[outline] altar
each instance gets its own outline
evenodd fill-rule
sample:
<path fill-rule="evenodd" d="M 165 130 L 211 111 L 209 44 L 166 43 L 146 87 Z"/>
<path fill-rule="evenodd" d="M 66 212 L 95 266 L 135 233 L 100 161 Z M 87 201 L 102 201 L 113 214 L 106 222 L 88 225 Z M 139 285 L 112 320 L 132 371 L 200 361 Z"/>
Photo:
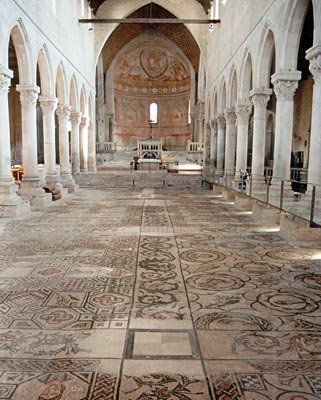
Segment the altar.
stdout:
<path fill-rule="evenodd" d="M 137 157 L 138 169 L 146 171 L 154 171 L 162 169 L 162 157 L 161 159 L 162 151 L 162 141 L 153 140 L 152 138 L 148 140 L 140 141 L 137 142 Z"/>

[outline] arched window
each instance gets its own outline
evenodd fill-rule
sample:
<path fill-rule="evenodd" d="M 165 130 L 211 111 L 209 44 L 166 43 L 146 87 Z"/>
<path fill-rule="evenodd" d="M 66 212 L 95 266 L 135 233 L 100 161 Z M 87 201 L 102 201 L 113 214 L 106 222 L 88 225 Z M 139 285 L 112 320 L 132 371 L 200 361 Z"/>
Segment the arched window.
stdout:
<path fill-rule="evenodd" d="M 155 124 L 157 123 L 158 115 L 158 107 L 157 103 L 154 102 L 150 104 L 149 117 L 149 122 Z"/>

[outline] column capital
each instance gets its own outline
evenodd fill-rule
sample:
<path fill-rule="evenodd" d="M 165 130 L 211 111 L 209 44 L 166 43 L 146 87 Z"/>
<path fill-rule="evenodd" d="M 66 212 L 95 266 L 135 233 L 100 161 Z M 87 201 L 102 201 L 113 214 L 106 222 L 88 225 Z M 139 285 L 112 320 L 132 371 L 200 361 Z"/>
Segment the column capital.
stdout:
<path fill-rule="evenodd" d="M 321 44 L 319 44 L 312 47 L 306 51 L 306 59 L 310 61 L 311 60 L 321 55 Z"/>
<path fill-rule="evenodd" d="M 81 129 L 86 128 L 84 127 L 88 126 L 90 119 L 88 116 L 82 116 L 80 120 L 80 125 Z"/>
<path fill-rule="evenodd" d="M 71 112 L 70 115 L 70 120 L 72 124 L 72 126 L 79 124 L 80 124 L 81 119 L 81 115 L 83 115 L 79 112 Z"/>
<path fill-rule="evenodd" d="M 13 71 L 12 71 L 9 69 L 2 66 L 0 66 L 0 95 L 7 95 L 11 84 L 11 80 L 13 76 Z"/>
<path fill-rule="evenodd" d="M 54 113 L 57 107 L 58 99 L 54 97 L 39 96 L 39 101 L 41 109 L 44 114 Z"/>
<path fill-rule="evenodd" d="M 271 77 L 271 81 L 274 86 L 274 91 L 278 100 L 288 101 L 292 101 L 295 92 L 298 86 L 298 82 L 301 78 L 301 71 L 290 71 L 288 72 L 280 72 L 276 73 Z"/>
<path fill-rule="evenodd" d="M 210 123 L 211 127 L 214 131 L 217 130 L 217 121 L 216 119 L 212 119 L 211 121 L 210 119 Z"/>
<path fill-rule="evenodd" d="M 252 111 L 252 103 L 249 101 L 244 101 L 242 102 L 240 101 L 236 103 L 235 110 L 237 117 L 238 121 L 241 122 L 247 123 L 249 119 L 250 115 Z"/>
<path fill-rule="evenodd" d="M 70 115 L 70 107 L 65 105 L 58 105 L 56 113 L 59 119 L 63 120 L 66 119 L 66 123 L 69 119 Z"/>
<path fill-rule="evenodd" d="M 226 121 L 226 125 L 235 125 L 236 119 L 236 115 L 235 110 L 234 108 L 230 108 L 225 110 L 224 114 Z"/>
<path fill-rule="evenodd" d="M 225 129 L 225 125 L 226 123 L 225 118 L 223 114 L 219 114 L 217 120 L 218 129 L 220 130 L 224 130 Z"/>
<path fill-rule="evenodd" d="M 310 62 L 309 69 L 313 76 L 314 82 L 317 84 L 321 84 L 321 53 L 317 54 L 314 56 L 316 57 L 310 58 Z"/>
<path fill-rule="evenodd" d="M 252 101 L 255 107 L 266 108 L 268 102 L 272 93 L 273 93 L 272 89 L 261 89 L 257 88 L 259 89 L 254 89 L 250 91 L 250 95 L 252 99 Z"/>
<path fill-rule="evenodd" d="M 20 92 L 20 98 L 22 106 L 28 108 L 32 109 L 36 107 L 36 104 L 40 90 L 41 89 L 37 86 L 29 85 L 17 85 L 16 88 L 17 91 Z"/>

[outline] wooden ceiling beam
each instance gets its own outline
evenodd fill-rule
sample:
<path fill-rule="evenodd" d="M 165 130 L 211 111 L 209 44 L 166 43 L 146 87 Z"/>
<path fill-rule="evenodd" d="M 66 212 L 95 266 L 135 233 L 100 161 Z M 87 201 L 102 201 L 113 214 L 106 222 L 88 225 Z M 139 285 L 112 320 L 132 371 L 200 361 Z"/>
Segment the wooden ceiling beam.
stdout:
<path fill-rule="evenodd" d="M 188 19 L 166 18 L 128 18 L 122 19 L 106 18 L 103 19 L 79 19 L 79 23 L 100 24 L 110 24 L 114 23 L 123 24 L 178 24 L 216 24 L 222 21 L 218 19 Z"/>

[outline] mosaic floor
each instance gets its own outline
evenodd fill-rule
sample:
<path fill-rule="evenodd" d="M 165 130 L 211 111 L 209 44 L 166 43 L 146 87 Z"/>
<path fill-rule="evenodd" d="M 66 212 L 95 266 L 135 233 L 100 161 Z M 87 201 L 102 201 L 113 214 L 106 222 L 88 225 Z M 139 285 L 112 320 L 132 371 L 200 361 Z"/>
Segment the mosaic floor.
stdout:
<path fill-rule="evenodd" d="M 310 246 L 299 247 L 286 241 L 276 232 L 253 221 L 249 212 L 221 199 L 210 190 L 175 188 L 102 188 L 89 181 L 87 187 L 46 209 L 39 209 L 15 220 L 0 219 L 0 399 L 25 400 L 256 400 L 321 400 L 321 249 Z"/>

